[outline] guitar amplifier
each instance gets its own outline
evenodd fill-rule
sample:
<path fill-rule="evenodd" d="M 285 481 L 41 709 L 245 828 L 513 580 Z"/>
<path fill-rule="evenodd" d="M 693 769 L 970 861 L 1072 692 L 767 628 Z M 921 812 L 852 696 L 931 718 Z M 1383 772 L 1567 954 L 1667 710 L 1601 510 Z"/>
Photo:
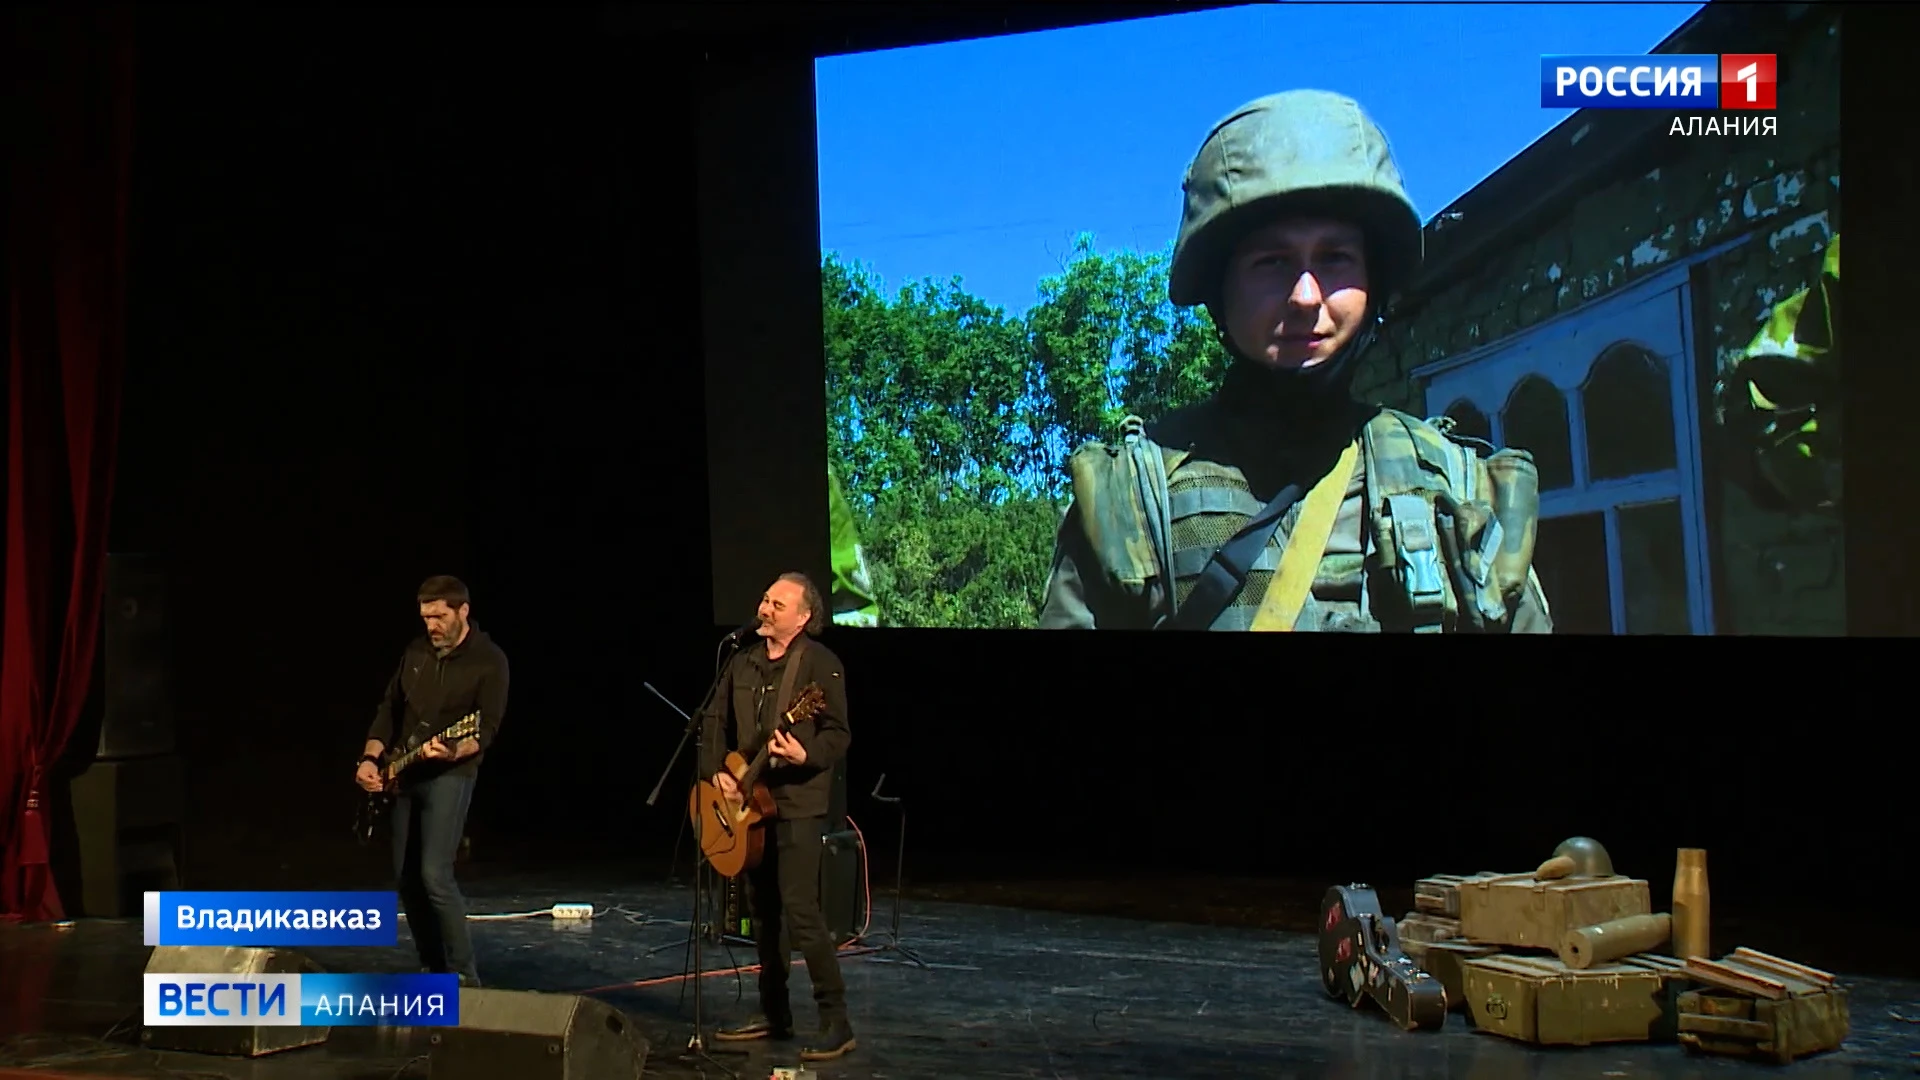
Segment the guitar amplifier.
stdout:
<path fill-rule="evenodd" d="M 844 760 L 835 768 L 823 838 L 819 885 L 822 905 L 829 932 L 837 946 L 849 944 L 859 933 L 867 915 L 866 889 L 862 887 L 866 855 L 857 833 L 849 827 L 846 811 L 846 764 Z M 716 878 L 714 890 L 719 935 L 751 942 L 756 935 L 747 874 L 731 879 Z"/>
<path fill-rule="evenodd" d="M 863 928 L 866 912 L 866 890 L 862 887 L 865 852 L 856 832 L 849 828 L 824 834 L 820 876 L 821 901 L 829 932 L 838 947 L 854 941 Z"/>
<path fill-rule="evenodd" d="M 861 879 L 865 855 L 857 832 L 850 828 L 847 813 L 848 797 L 847 760 L 844 755 L 834 768 L 829 798 L 829 810 L 824 830 L 820 882 L 822 905 L 829 932 L 837 946 L 849 944 L 859 934 L 863 920 Z"/>

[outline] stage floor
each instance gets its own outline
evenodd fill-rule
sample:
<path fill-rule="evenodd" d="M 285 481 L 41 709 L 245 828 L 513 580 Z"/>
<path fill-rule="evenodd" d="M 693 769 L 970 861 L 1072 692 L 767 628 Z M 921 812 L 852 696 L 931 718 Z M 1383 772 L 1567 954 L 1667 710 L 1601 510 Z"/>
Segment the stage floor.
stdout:
<path fill-rule="evenodd" d="M 1495 1078 L 1784 1076 L 1809 1077 L 1913 1076 L 1920 1061 L 1920 1024 L 1901 1018 L 1920 1011 L 1920 981 L 1842 976 L 1851 990 L 1852 1035 L 1844 1049 L 1782 1068 L 1690 1056 L 1675 1045 L 1623 1045 L 1547 1051 L 1476 1033 L 1458 1012 L 1436 1033 L 1402 1033 L 1374 1008 L 1351 1009 L 1321 993 L 1313 937 L 1295 933 L 1220 928 L 910 899 L 903 909 L 902 939 L 927 965 L 919 968 L 895 952 L 846 949 L 845 968 L 859 1049 L 839 1061 L 809 1066 L 822 1078 L 1181 1077 Z M 0 1077 L 127 1077 L 388 1080 L 427 1076 L 425 1030 L 336 1029 L 326 1044 L 251 1060 L 150 1052 L 138 1048 L 141 975 L 148 955 L 136 920 L 83 920 L 63 926 L 0 926 Z M 691 891 L 652 881 L 617 890 L 520 879 L 481 882 L 468 890 L 474 913 L 515 913 L 572 901 L 594 903 L 597 918 L 583 925 L 541 918 L 475 921 L 482 976 L 490 987 L 593 994 L 632 1016 L 651 1044 L 646 1077 L 768 1077 L 774 1067 L 797 1065 L 797 1043 L 755 1044 L 747 1055 L 718 1054 L 719 1065 L 681 1060 L 692 1019 L 691 981 L 684 978 Z M 738 1019 L 754 1008 L 754 975 L 727 970 L 754 962 L 750 947 L 705 948 L 705 1006 L 709 1027 Z M 403 934 L 401 950 L 303 949 L 330 971 L 410 971 L 416 967 Z M 799 1025 L 809 1031 L 814 1019 L 804 967 L 796 962 L 792 991 Z M 890 903 L 879 897 L 867 941 L 886 943 Z"/>

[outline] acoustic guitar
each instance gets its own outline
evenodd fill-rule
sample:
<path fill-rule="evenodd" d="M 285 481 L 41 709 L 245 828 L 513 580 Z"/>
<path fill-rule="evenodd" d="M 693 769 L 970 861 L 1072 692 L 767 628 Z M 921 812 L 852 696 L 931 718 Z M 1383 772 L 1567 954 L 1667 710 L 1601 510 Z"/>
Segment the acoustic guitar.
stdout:
<path fill-rule="evenodd" d="M 729 751 L 722 766 L 735 780 L 740 792 L 747 794 L 744 802 L 729 798 L 709 779 L 701 779 L 690 794 L 689 811 L 696 835 L 707 862 L 724 877 L 731 879 L 761 863 L 765 848 L 765 823 L 777 815 L 770 789 L 759 779 L 771 755 L 769 736 L 749 763 L 738 751 Z M 810 721 L 825 705 L 824 693 L 817 684 L 809 683 L 775 725 L 778 731 L 789 732 L 799 723 Z"/>
<path fill-rule="evenodd" d="M 388 753 L 386 763 L 380 767 L 382 790 L 368 793 L 357 814 L 354 829 L 356 837 L 364 844 L 371 840 L 379 824 L 394 803 L 398 779 L 405 770 L 423 758 L 426 746 L 435 738 L 441 738 L 449 743 L 478 734 L 481 714 L 477 710 L 462 717 L 410 750 L 398 754 Z"/>

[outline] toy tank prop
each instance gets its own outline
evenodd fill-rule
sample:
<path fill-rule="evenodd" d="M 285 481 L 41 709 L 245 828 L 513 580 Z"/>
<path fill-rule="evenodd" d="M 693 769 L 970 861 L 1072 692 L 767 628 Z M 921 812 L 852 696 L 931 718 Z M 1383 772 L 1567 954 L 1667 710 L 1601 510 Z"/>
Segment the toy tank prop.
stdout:
<path fill-rule="evenodd" d="M 1330 887 L 1322 901 L 1318 949 L 1323 990 L 1357 1009 L 1371 1002 L 1406 1031 L 1438 1031 L 1455 1011 L 1481 1032 L 1538 1045 L 1585 1046 L 1627 1042 L 1675 1042 L 1695 1053 L 1785 1062 L 1840 1047 L 1849 1034 L 1848 992 L 1830 974 L 1746 947 L 1712 959 L 1704 851 L 1682 848 L 1678 854 L 1671 912 L 1653 912 L 1648 880 L 1619 874 L 1603 844 L 1575 836 L 1530 872 L 1431 876 L 1414 883 L 1415 909 L 1397 920 L 1386 916 L 1376 891 L 1362 883 Z"/>

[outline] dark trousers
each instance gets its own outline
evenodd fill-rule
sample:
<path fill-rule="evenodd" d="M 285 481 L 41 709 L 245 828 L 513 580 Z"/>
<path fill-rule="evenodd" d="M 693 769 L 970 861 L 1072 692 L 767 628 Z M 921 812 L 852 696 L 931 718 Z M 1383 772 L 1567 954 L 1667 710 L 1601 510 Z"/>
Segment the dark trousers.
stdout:
<path fill-rule="evenodd" d="M 393 854 L 397 893 L 422 965 L 434 973 L 454 973 L 478 979 L 464 901 L 454 877 L 455 859 L 463 833 L 475 779 L 449 773 L 401 789 L 393 810 Z"/>
<path fill-rule="evenodd" d="M 775 1024 L 790 1025 L 793 1019 L 787 987 L 792 953 L 797 949 L 805 960 L 822 1026 L 846 1019 L 845 987 L 835 946 L 825 920 L 820 890 L 824 818 L 776 819 L 770 826 L 771 835 L 761 863 L 748 874 L 753 909 L 760 970 L 759 988 L 763 1014 Z"/>

